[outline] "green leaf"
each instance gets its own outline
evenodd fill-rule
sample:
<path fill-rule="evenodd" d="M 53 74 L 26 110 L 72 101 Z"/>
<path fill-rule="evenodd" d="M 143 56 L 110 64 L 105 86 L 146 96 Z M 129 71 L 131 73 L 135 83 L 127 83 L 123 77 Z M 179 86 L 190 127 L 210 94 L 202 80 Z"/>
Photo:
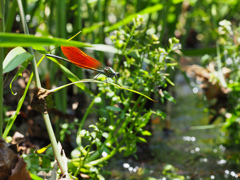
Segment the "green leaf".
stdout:
<path fill-rule="evenodd" d="M 3 73 L 6 73 L 11 71 L 17 67 L 24 62 L 33 57 L 30 53 L 26 52 L 22 47 L 17 47 L 13 49 L 7 54 L 7 55 L 3 62 Z"/>
<path fill-rule="evenodd" d="M 50 52 L 47 52 L 45 48 L 43 46 L 39 45 L 34 45 L 32 46 L 34 50 L 35 50 L 42 54 L 46 54 Z"/>
<path fill-rule="evenodd" d="M 147 126 L 146 125 L 149 121 L 152 114 L 152 111 L 149 111 L 143 115 L 141 119 L 140 117 L 138 122 L 137 120 L 138 125 L 136 125 L 140 128 Z"/>
<path fill-rule="evenodd" d="M 182 2 L 184 0 L 172 0 L 173 4 L 177 4 Z"/>
<path fill-rule="evenodd" d="M 43 179 L 34 174 L 30 173 L 31 179 L 34 180 L 43 180 Z"/>
<path fill-rule="evenodd" d="M 165 77 L 166 80 L 170 85 L 175 86 L 175 85 L 169 78 Z"/>
<path fill-rule="evenodd" d="M 175 99 L 173 99 L 175 98 L 171 96 L 167 91 L 163 91 L 164 97 L 169 101 L 176 103 Z"/>
<path fill-rule="evenodd" d="M 26 47 L 44 45 L 54 45 L 58 46 L 62 45 L 67 46 L 87 47 L 91 47 L 91 45 L 84 43 L 76 41 L 70 40 L 72 41 L 67 41 L 67 40 L 59 38 L 47 37 L 41 36 L 43 37 L 37 37 L 33 35 L 29 35 L 13 33 L 0 33 L 0 47 L 12 47 L 19 46 Z"/>
<path fill-rule="evenodd" d="M 125 18 L 122 20 L 109 27 L 106 27 L 104 30 L 105 32 L 109 32 L 119 28 L 121 26 L 123 26 L 131 22 L 132 22 L 133 18 L 137 17 L 139 15 L 150 14 L 158 11 L 162 9 L 163 9 L 163 5 L 159 3 L 158 4 L 150 7 L 148 7 L 141 11 L 130 15 Z"/>
<path fill-rule="evenodd" d="M 228 87 L 232 89 L 234 91 L 240 91 L 240 83 L 239 82 L 235 82 L 231 84 L 228 84 Z"/>
<path fill-rule="evenodd" d="M 51 168 L 51 159 L 50 158 L 46 156 L 42 156 L 42 168 L 45 168 L 50 170 Z"/>
<path fill-rule="evenodd" d="M 141 137 L 137 137 L 138 142 L 142 142 L 147 143 L 146 139 Z"/>
<path fill-rule="evenodd" d="M 151 136 L 152 135 L 151 132 L 150 132 L 146 130 L 144 131 L 142 131 L 141 134 L 145 136 Z"/>

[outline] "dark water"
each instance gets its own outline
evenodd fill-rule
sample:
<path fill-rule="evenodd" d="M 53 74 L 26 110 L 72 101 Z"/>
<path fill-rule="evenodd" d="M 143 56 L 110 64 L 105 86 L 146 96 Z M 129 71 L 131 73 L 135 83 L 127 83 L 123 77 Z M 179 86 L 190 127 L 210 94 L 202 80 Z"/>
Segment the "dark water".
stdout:
<path fill-rule="evenodd" d="M 137 160 L 132 157 L 124 159 L 112 159 L 109 164 L 107 170 L 111 171 L 112 174 L 110 179 L 142 179 L 146 180 L 189 179 L 200 179 L 204 180 L 213 179 L 237 179 L 238 175 L 237 173 L 228 162 L 226 158 L 229 155 L 233 152 L 227 152 L 225 147 L 222 144 L 225 136 L 221 130 L 221 126 L 204 126 L 208 124 L 208 111 L 206 113 L 207 103 L 201 94 L 201 90 L 197 87 L 191 88 L 186 83 L 182 75 L 180 73 L 176 79 L 176 85 L 173 90 L 176 101 L 176 103 L 171 103 L 168 110 L 170 114 L 169 118 L 170 124 L 170 131 L 168 132 L 168 136 L 163 132 L 164 120 L 160 120 L 158 123 L 154 122 L 152 126 L 153 130 L 153 133 L 149 142 L 149 151 L 145 152 L 151 156 L 144 160 Z M 221 123 L 221 118 L 215 124 Z M 164 173 L 164 169 L 170 170 Z M 191 127 L 195 127 L 195 129 L 188 129 Z"/>

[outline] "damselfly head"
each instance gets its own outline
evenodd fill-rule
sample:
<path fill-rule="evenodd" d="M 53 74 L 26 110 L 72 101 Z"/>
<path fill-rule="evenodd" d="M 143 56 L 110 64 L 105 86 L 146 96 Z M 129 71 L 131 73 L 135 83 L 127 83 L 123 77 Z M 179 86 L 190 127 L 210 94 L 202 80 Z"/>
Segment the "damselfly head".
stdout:
<path fill-rule="evenodd" d="M 105 75 L 108 77 L 112 78 L 115 77 L 115 82 L 117 82 L 117 80 L 120 76 L 120 74 L 119 73 L 114 71 L 111 67 L 105 67 L 103 70 Z"/>
<path fill-rule="evenodd" d="M 116 72 L 110 67 L 106 66 L 108 67 L 106 67 L 103 69 L 104 73 L 106 76 L 111 78 L 116 76 Z"/>
<path fill-rule="evenodd" d="M 120 73 L 116 72 L 115 77 L 118 79 L 120 77 Z"/>
<path fill-rule="evenodd" d="M 120 73 L 116 72 L 115 75 L 115 82 L 116 84 L 119 77 L 120 77 Z"/>

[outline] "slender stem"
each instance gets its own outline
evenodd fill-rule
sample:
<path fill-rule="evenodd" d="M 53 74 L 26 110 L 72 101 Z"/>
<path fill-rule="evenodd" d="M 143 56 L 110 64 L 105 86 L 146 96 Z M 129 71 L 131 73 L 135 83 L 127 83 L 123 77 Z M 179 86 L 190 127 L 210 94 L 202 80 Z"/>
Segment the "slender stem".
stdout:
<path fill-rule="evenodd" d="M 2 75 L 3 69 L 4 52 L 4 48 L 0 48 L 0 136 L 2 136 L 3 124 L 3 73 Z M 6 1 L 2 0 L 1 1 L 0 7 L 1 5 L 0 12 L 0 32 L 4 32 L 4 6 L 5 2 Z"/>
<path fill-rule="evenodd" d="M 34 73 L 35 80 L 36 84 L 36 87 L 41 87 L 41 85 L 40 80 L 38 74 L 37 76 L 38 72 L 36 62 L 35 56 L 34 56 L 34 52 L 32 47 L 30 47 L 28 48 L 29 52 L 35 57 L 34 58 L 31 64 L 32 64 L 33 69 Z M 25 14 L 23 8 L 21 0 L 17 0 L 19 8 L 20 15 L 22 19 L 22 21 L 24 32 L 25 34 L 29 34 L 29 32 L 25 18 Z"/>
<path fill-rule="evenodd" d="M 53 130 L 50 119 L 48 113 L 42 113 L 42 115 L 44 119 L 47 129 L 50 139 L 53 149 L 54 154 L 57 160 L 58 164 L 59 165 L 62 172 L 62 173 L 67 175 L 67 169 L 66 169 L 57 145 L 57 143 Z M 23 8 L 21 0 L 17 0 L 21 17 L 25 34 L 29 34 L 28 28 L 27 25 Z M 36 83 L 36 87 L 40 88 L 41 86 L 41 84 L 37 68 L 35 56 L 34 57 L 32 61 L 32 66 L 35 79 Z M 33 48 L 31 47 L 30 46 L 29 50 L 34 56 Z"/>
<path fill-rule="evenodd" d="M 81 162 L 81 163 L 74 174 L 74 176 L 77 176 L 80 170 L 84 164 L 85 161 L 89 155 L 90 151 L 91 150 L 93 145 L 94 145 L 94 142 L 92 141 L 89 147 L 88 148 L 88 149 L 85 156 L 84 157 L 84 158 Z"/>

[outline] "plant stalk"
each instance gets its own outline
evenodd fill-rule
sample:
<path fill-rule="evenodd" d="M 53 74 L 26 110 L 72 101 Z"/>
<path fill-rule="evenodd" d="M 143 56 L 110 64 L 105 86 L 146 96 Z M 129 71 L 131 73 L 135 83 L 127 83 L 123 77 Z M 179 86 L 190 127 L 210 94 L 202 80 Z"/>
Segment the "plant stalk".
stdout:
<path fill-rule="evenodd" d="M 3 73 L 2 75 L 3 69 L 4 52 L 4 48 L 0 48 L 0 74 L 1 72 L 0 77 L 0 136 L 2 136 L 3 126 Z M 4 32 L 4 7 L 5 1 L 3 0 L 1 0 L 0 17 L 0 32 Z"/>
<path fill-rule="evenodd" d="M 57 143 L 52 126 L 50 120 L 48 113 L 42 113 L 47 129 L 50 139 L 53 149 L 54 154 L 57 160 L 59 166 L 61 170 L 62 174 L 66 174 L 67 176 L 67 169 L 66 169 L 57 145 Z M 29 50 L 31 54 L 33 54 L 34 57 L 31 64 L 32 64 L 33 72 L 35 78 L 36 86 L 37 88 L 41 88 L 41 84 L 37 68 L 36 59 L 34 55 L 34 52 L 32 47 L 29 47 Z M 20 14 L 22 21 L 25 34 L 29 34 L 24 12 L 21 0 L 17 0 L 19 8 Z"/>

